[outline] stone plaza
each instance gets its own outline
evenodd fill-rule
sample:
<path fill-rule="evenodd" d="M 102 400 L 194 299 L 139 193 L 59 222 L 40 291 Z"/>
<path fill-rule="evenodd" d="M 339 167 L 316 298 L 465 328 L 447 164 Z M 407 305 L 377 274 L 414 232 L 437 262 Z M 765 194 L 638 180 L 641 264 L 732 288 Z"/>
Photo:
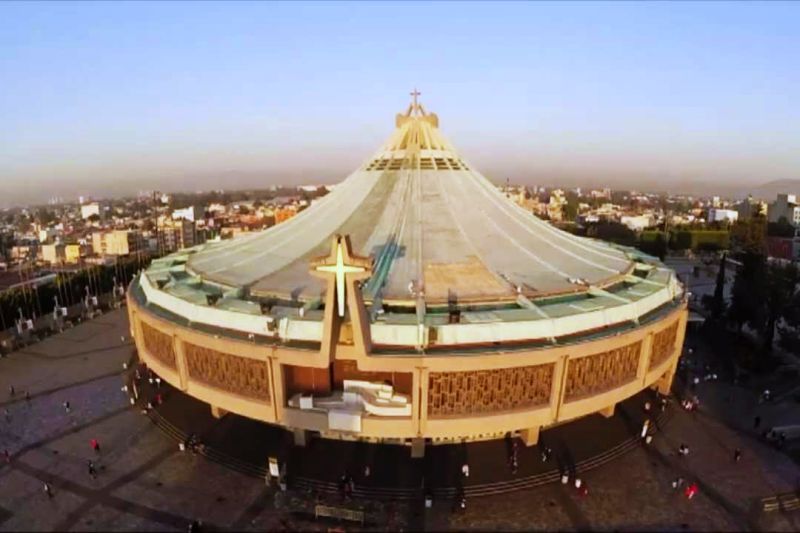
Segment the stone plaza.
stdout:
<path fill-rule="evenodd" d="M 202 520 L 205 530 L 327 530 L 332 527 L 379 530 L 659 530 L 799 530 L 800 516 L 779 512 L 763 513 L 760 499 L 796 489 L 800 471 L 794 462 L 762 441 L 749 429 L 758 394 L 736 387 L 736 417 L 718 416 L 717 411 L 732 409 L 725 399 L 735 387 L 724 380 L 700 385 L 705 407 L 694 414 L 676 408 L 670 422 L 649 446 L 642 444 L 616 460 L 581 475 L 590 492 L 581 498 L 572 486 L 553 483 L 508 494 L 471 498 L 465 511 L 453 512 L 452 501 L 436 500 L 429 510 L 417 500 L 383 504 L 377 520 L 361 525 L 316 518 L 308 510 L 307 495 L 290 487 L 285 492 L 261 479 L 241 474 L 198 455 L 180 451 L 178 444 L 131 404 L 124 390 L 125 364 L 132 356 L 125 310 L 115 310 L 0 359 L 0 388 L 4 413 L 0 434 L 0 451 L 8 449 L 11 462 L 0 465 L 0 531 L 183 530 L 194 520 Z M 677 476 L 698 483 L 700 493 L 690 501 L 670 485 Z M 479 457 L 470 460 L 474 476 L 478 476 L 483 463 Z M 94 461 L 98 471 L 96 480 L 87 473 L 87 461 Z M 683 442 L 692 452 L 680 458 L 675 451 Z M 742 461 L 733 463 L 733 450 L 742 449 Z M 99 440 L 100 454 L 90 448 L 91 439 Z M 44 482 L 52 488 L 52 499 L 43 490 Z"/>

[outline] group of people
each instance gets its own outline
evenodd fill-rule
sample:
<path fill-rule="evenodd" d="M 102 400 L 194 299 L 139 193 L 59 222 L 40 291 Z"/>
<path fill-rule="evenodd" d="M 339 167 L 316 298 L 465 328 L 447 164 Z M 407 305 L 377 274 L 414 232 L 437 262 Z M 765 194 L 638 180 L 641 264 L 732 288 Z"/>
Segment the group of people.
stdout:
<path fill-rule="evenodd" d="M 699 487 L 697 482 L 686 483 L 683 477 L 679 477 L 672 481 L 672 486 L 673 490 L 677 491 L 683 488 L 683 493 L 686 498 L 690 501 L 699 491 Z"/>
<path fill-rule="evenodd" d="M 98 468 L 93 460 L 89 459 L 87 462 L 87 468 L 88 474 L 92 479 L 96 479 L 98 474 Z M 99 455 L 101 450 L 99 442 L 96 438 L 92 438 L 89 443 L 91 448 L 95 455 Z M 52 499 L 54 495 L 51 485 L 47 482 L 43 482 L 43 491 L 48 499 Z M 10 457 L 7 450 L 4 453 L 7 462 L 10 462 Z"/>

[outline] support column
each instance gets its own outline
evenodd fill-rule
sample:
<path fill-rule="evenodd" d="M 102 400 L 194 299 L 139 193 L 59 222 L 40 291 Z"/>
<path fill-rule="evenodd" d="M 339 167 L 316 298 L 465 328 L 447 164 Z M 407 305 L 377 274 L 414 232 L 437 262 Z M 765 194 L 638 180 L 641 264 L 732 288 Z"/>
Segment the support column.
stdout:
<path fill-rule="evenodd" d="M 539 439 L 540 427 L 536 426 L 537 427 L 523 429 L 520 433 L 520 437 L 524 444 L 529 447 L 537 444 Z"/>
<path fill-rule="evenodd" d="M 423 458 L 425 454 L 425 438 L 413 438 L 411 445 L 411 458 Z"/>
<path fill-rule="evenodd" d="M 654 333 L 651 332 L 642 339 L 642 343 L 640 351 L 640 355 L 639 364 L 637 368 L 637 378 L 642 384 L 643 387 L 646 382 L 647 375 L 649 371 L 650 361 L 651 361 Z"/>
<path fill-rule="evenodd" d="M 412 409 L 413 408 L 412 416 L 417 433 L 420 438 L 425 432 L 428 415 L 428 397 L 429 375 L 429 369 L 422 367 L 418 367 L 414 374 L 414 389 Z"/>
<path fill-rule="evenodd" d="M 599 414 L 606 418 L 610 418 L 614 416 L 615 408 L 616 404 L 613 404 L 597 412 L 599 413 Z"/>
<path fill-rule="evenodd" d="M 272 396 L 275 420 L 275 422 L 281 422 L 283 418 L 283 413 L 286 401 L 284 396 L 285 390 L 283 371 L 280 361 L 276 358 L 269 358 L 272 389 Z"/>
<path fill-rule="evenodd" d="M 563 355 L 554 364 L 553 377 L 552 381 L 550 405 L 552 422 L 558 421 L 560 414 L 560 408 L 564 400 L 566 381 L 569 363 L 569 355 Z"/>
<path fill-rule="evenodd" d="M 180 381 L 180 389 L 185 392 L 188 387 L 189 378 L 188 373 L 188 367 L 186 359 L 184 341 L 173 335 L 173 344 L 176 356 L 176 363 L 177 371 Z"/>
<path fill-rule="evenodd" d="M 683 349 L 683 345 L 688 319 L 688 310 L 685 306 L 679 319 L 675 345 L 671 357 L 672 362 L 664 375 L 660 378 L 656 384 L 657 391 L 663 395 L 669 395 L 671 391 L 673 381 Z"/>
<path fill-rule="evenodd" d="M 659 379 L 655 384 L 657 390 L 659 394 L 666 396 L 670 394 L 675 373 L 677 369 L 677 357 L 674 363 L 670 365 L 668 369 Z"/>
<path fill-rule="evenodd" d="M 307 431 L 303 429 L 293 429 L 293 438 L 295 446 L 305 447 L 307 443 Z"/>

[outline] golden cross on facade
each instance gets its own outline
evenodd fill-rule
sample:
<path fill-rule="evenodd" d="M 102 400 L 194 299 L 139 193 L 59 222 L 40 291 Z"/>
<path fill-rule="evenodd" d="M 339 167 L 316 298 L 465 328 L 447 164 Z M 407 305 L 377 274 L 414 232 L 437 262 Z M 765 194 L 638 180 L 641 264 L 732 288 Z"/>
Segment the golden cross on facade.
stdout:
<path fill-rule="evenodd" d="M 316 260 L 312 264 L 312 272 L 330 279 L 328 290 L 335 290 L 335 298 L 339 317 L 344 317 L 347 299 L 346 295 L 347 285 L 351 285 L 351 290 L 355 290 L 355 280 L 368 278 L 371 274 L 371 259 L 354 256 L 351 250 L 348 236 L 336 235 L 332 242 L 330 256 Z"/>

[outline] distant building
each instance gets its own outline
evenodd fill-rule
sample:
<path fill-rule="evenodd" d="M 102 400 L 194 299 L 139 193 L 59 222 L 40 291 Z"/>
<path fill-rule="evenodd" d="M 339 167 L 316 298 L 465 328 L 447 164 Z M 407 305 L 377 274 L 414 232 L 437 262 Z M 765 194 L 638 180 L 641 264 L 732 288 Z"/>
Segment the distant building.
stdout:
<path fill-rule="evenodd" d="M 185 248 L 191 247 L 205 242 L 205 231 L 198 230 L 195 222 L 187 219 L 166 221 L 159 227 L 158 234 L 158 244 L 160 252 L 173 252 Z"/>
<path fill-rule="evenodd" d="M 66 258 L 65 251 L 65 244 L 44 244 L 41 248 L 42 260 L 46 263 L 53 265 L 64 263 Z"/>
<path fill-rule="evenodd" d="M 631 216 L 624 215 L 620 219 L 620 223 L 626 226 L 633 231 L 641 231 L 655 225 L 655 217 L 650 214 L 641 214 L 643 215 Z"/>
<path fill-rule="evenodd" d="M 79 263 L 81 259 L 87 255 L 91 248 L 87 246 L 79 244 L 66 244 L 64 250 L 64 262 L 67 264 L 74 264 Z"/>
<path fill-rule="evenodd" d="M 547 213 L 549 218 L 554 221 L 561 221 L 563 218 L 563 208 L 567 203 L 563 190 L 557 189 L 552 191 L 547 208 Z"/>
<path fill-rule="evenodd" d="M 39 242 L 43 244 L 51 241 L 58 235 L 58 231 L 54 228 L 43 228 L 38 231 L 38 238 Z"/>
<path fill-rule="evenodd" d="M 736 205 L 735 208 L 738 213 L 738 220 L 745 220 L 759 215 L 766 214 L 768 210 L 766 202 L 761 201 L 757 201 L 752 198 L 752 196 L 747 196 L 749 197 Z"/>
<path fill-rule="evenodd" d="M 94 253 L 101 256 L 110 255 L 126 255 L 143 250 L 143 241 L 142 236 L 139 231 L 133 230 L 113 230 L 115 231 L 97 232 L 92 234 L 92 245 Z"/>
<path fill-rule="evenodd" d="M 93 215 L 97 215 L 98 217 L 102 217 L 102 212 L 100 204 L 96 202 L 90 203 L 81 205 L 81 217 L 84 221 L 89 218 Z"/>
<path fill-rule="evenodd" d="M 204 210 L 197 206 L 192 206 L 181 209 L 177 209 L 172 212 L 172 219 L 177 220 L 184 219 L 190 221 L 195 222 L 203 218 L 204 214 Z"/>
<path fill-rule="evenodd" d="M 778 222 L 781 218 L 785 218 L 787 222 L 793 225 L 800 223 L 800 207 L 797 203 L 795 194 L 778 194 L 775 202 L 769 204 L 767 214 L 769 222 Z"/>
<path fill-rule="evenodd" d="M 735 222 L 738 218 L 739 214 L 736 210 L 716 208 L 712 208 L 708 210 L 708 215 L 707 219 L 709 223 L 714 222 Z"/>
<path fill-rule="evenodd" d="M 277 208 L 274 210 L 275 224 L 279 224 L 295 216 L 298 212 L 297 207 L 293 205 Z"/>
<path fill-rule="evenodd" d="M 780 237 L 768 236 L 766 239 L 768 257 L 794 261 L 800 260 L 800 237 Z"/>

